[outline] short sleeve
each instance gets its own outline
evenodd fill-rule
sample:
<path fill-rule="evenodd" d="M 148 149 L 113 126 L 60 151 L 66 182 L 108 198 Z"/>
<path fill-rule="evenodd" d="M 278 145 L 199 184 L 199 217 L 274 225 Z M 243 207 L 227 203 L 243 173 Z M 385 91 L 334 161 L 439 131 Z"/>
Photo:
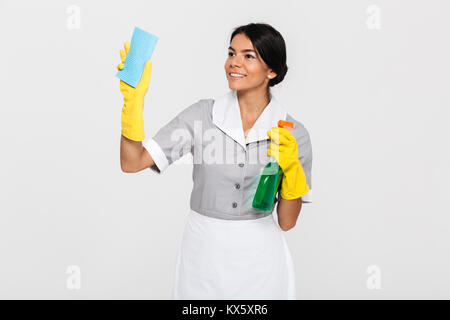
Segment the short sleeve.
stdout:
<path fill-rule="evenodd" d="M 312 203 L 312 163 L 313 158 L 311 141 L 308 131 L 306 134 L 301 137 L 299 143 L 298 141 L 299 147 L 299 159 L 306 177 L 306 181 L 309 187 L 308 193 L 302 196 L 302 203 Z"/>
<path fill-rule="evenodd" d="M 156 134 L 145 142 L 143 144 L 155 163 L 155 164 L 149 168 L 160 175 L 170 164 L 179 159 L 186 154 L 192 151 L 194 134 L 194 121 L 202 119 L 202 112 L 203 112 L 201 100 L 186 108 L 177 115 L 168 123 L 158 130 Z"/>

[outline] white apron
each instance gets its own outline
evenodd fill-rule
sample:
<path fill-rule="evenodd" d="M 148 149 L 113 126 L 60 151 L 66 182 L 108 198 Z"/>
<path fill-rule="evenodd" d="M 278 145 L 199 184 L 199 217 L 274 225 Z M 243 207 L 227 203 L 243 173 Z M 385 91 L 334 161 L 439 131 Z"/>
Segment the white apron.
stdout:
<path fill-rule="evenodd" d="M 295 299 L 295 278 L 293 261 L 282 230 L 274 220 L 273 215 L 253 220 L 225 220 L 205 216 L 190 209 L 176 260 L 173 293 L 173 299 L 203 299 L 207 300 L 238 299 L 258 300 L 263 299 Z"/>

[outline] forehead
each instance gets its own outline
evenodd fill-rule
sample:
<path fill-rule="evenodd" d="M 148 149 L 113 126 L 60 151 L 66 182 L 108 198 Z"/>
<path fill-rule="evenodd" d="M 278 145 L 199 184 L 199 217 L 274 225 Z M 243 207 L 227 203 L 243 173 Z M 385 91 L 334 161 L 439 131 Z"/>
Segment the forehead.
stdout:
<path fill-rule="evenodd" d="M 243 49 L 254 49 L 254 48 L 250 39 L 244 34 L 236 34 L 231 42 L 231 46 L 234 48 L 238 50 Z"/>

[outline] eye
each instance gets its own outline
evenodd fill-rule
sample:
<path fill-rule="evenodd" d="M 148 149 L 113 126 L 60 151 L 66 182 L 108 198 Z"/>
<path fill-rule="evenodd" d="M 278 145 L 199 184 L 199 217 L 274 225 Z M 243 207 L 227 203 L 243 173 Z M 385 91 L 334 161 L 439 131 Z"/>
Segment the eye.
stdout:
<path fill-rule="evenodd" d="M 255 59 L 255 57 L 250 54 L 247 54 L 246 57 L 248 57 L 252 59 Z M 230 56 L 235 53 L 232 52 L 228 52 L 228 56 Z"/>

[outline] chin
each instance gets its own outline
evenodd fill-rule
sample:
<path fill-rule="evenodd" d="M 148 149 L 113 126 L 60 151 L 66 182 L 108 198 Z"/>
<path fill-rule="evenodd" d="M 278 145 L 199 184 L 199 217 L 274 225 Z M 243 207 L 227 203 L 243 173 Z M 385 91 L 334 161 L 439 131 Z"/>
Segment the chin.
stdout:
<path fill-rule="evenodd" d="M 235 91 L 245 89 L 242 85 L 236 85 L 235 83 L 229 82 L 228 85 L 231 90 L 237 90 Z"/>

